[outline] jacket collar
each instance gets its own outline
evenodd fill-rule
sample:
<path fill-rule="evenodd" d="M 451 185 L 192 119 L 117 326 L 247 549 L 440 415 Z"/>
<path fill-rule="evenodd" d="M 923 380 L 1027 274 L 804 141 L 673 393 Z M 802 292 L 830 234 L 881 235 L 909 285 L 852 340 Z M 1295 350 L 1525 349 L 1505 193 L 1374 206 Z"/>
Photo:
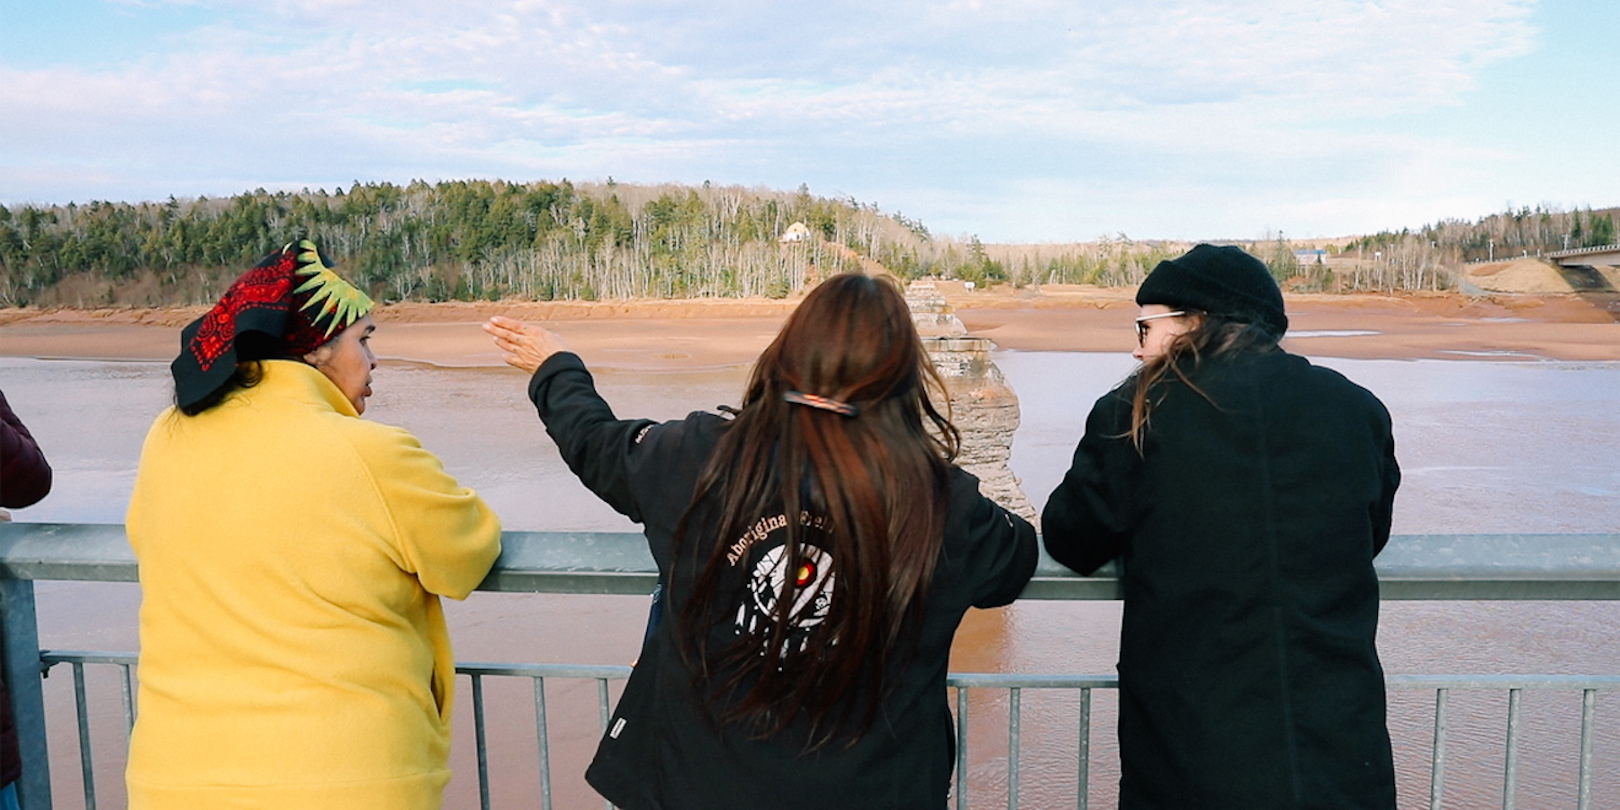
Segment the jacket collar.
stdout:
<path fill-rule="evenodd" d="M 270 395 L 295 399 L 315 404 L 322 404 L 343 415 L 358 418 L 358 414 L 352 404 L 324 374 L 312 366 L 296 360 L 262 360 L 263 375 L 259 383 L 248 391 L 263 391 Z"/>

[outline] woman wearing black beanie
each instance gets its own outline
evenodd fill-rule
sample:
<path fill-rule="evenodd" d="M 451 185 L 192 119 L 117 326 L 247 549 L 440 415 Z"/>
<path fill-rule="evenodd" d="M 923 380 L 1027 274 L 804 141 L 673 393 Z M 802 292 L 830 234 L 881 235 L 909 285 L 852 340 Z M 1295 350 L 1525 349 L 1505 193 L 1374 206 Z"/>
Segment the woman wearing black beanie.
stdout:
<path fill-rule="evenodd" d="M 1120 808 L 1395 808 L 1394 779 L 1385 714 L 1384 678 L 1375 649 L 1379 588 L 1371 560 L 1389 538 L 1393 497 L 1399 482 L 1389 415 L 1377 398 L 1337 373 L 1280 350 L 1277 344 L 1288 326 L 1280 291 L 1263 263 L 1236 247 L 1201 246 L 1157 266 L 1138 290 L 1139 369 L 1095 404 L 1067 475 L 1042 513 L 1046 549 L 1056 560 L 1086 575 L 1118 557 L 1125 603 L 1120 645 Z"/>

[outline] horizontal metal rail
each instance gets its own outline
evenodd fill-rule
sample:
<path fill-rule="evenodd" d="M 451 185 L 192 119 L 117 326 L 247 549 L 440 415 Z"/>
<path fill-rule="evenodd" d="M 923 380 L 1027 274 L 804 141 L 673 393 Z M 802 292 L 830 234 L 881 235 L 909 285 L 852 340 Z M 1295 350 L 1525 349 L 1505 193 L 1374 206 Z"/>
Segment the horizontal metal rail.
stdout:
<path fill-rule="evenodd" d="M 1434 734 L 1430 758 L 1430 809 L 1440 810 L 1444 794 L 1448 736 L 1448 701 L 1452 690 L 1488 690 L 1507 693 L 1507 728 L 1503 772 L 1503 809 L 1516 809 L 1521 694 L 1526 690 L 1581 692 L 1582 699 L 1577 810 L 1590 810 L 1596 693 L 1620 691 L 1620 676 L 1518 675 L 1392 675 L 1385 680 L 1389 690 L 1412 691 L 1431 690 L 1435 693 Z M 999 691 L 1007 695 L 1007 756 L 1006 807 L 1015 810 L 1021 805 L 1020 784 L 1023 691 L 1028 690 L 1069 690 L 1079 693 L 1076 763 L 1077 789 L 1076 806 L 1081 810 L 1088 808 L 1093 690 L 1118 689 L 1118 676 L 1088 674 L 951 673 L 946 686 L 955 690 L 957 757 L 955 767 L 954 806 L 960 810 L 968 807 L 969 690 Z M 528 678 L 532 683 L 541 810 L 552 810 L 554 798 L 545 686 L 548 680 L 594 680 L 600 732 L 605 732 L 611 715 L 610 682 L 626 680 L 633 669 L 629 666 L 463 662 L 456 666 L 457 673 L 470 679 L 480 807 L 489 810 L 492 806 L 483 682 L 490 677 Z M 80 756 L 86 808 L 95 808 L 95 781 L 84 671 L 85 664 L 107 665 L 121 668 L 126 739 L 136 717 L 131 692 L 136 653 L 48 650 L 40 655 L 43 670 L 67 663 L 73 672 Z"/>
<path fill-rule="evenodd" d="M 1530 535 L 1400 535 L 1393 537 L 1375 562 L 1383 600 L 1620 600 L 1620 533 Z M 479 591 L 608 594 L 650 594 L 658 577 L 643 535 L 627 532 L 504 532 L 502 552 Z M 121 524 L 12 524 L 0 524 L 0 579 L 138 582 L 137 566 Z M 1121 595 L 1116 567 L 1111 563 L 1092 576 L 1078 576 L 1042 553 L 1036 574 L 1019 598 L 1063 600 L 1118 600 Z"/>

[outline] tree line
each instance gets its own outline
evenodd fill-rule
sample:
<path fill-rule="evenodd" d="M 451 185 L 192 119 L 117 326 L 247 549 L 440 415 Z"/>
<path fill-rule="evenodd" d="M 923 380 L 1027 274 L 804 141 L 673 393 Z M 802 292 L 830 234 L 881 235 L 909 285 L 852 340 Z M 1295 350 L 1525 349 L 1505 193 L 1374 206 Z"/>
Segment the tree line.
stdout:
<path fill-rule="evenodd" d="M 1347 247 L 1369 250 L 1397 243 L 1410 236 L 1428 242 L 1432 248 L 1445 251 L 1449 260 L 1458 264 L 1542 255 L 1562 250 L 1616 244 L 1616 221 L 1620 216 L 1620 208 L 1593 209 L 1588 206 L 1565 211 L 1557 207 L 1537 205 L 1491 214 L 1473 222 L 1449 219 L 1424 226 L 1417 231 L 1381 232 L 1350 243 Z"/>
<path fill-rule="evenodd" d="M 1342 289 L 1445 289 L 1454 286 L 1457 275 L 1469 264 L 1526 257 L 1540 257 L 1562 250 L 1616 244 L 1616 223 L 1620 216 L 1620 207 L 1597 209 L 1579 207 L 1566 211 L 1552 205 L 1504 210 L 1475 220 L 1447 219 L 1414 230 L 1386 231 L 1348 241 L 1331 249 L 1341 256 L 1355 256 L 1354 273 L 1339 281 Z"/>
<path fill-rule="evenodd" d="M 345 274 L 381 300 L 536 300 L 652 297 L 787 296 L 826 275 L 876 260 L 907 277 L 952 270 L 935 259 L 931 236 L 922 224 L 853 200 L 812 196 L 804 186 L 794 193 L 733 187 L 551 182 L 469 181 L 354 184 L 348 189 L 269 192 L 261 189 L 227 198 L 0 207 L 0 306 L 194 305 L 209 302 L 254 261 L 294 239 L 312 238 L 327 250 Z"/>
<path fill-rule="evenodd" d="M 84 204 L 0 206 L 0 306 L 153 306 L 209 303 L 252 262 L 290 240 L 308 237 L 325 247 L 345 274 L 381 301 L 520 300 L 786 296 L 832 273 L 877 263 L 904 279 L 930 275 L 980 283 L 1133 285 L 1159 262 L 1189 249 L 1191 242 L 1133 240 L 1123 234 L 1072 244 L 986 245 L 976 237 L 934 236 L 922 222 L 855 200 L 757 188 L 605 183 L 468 181 L 354 184 L 347 189 L 268 192 L 262 189 L 227 197 L 133 203 L 98 201 Z M 1293 251 L 1323 243 L 1284 240 L 1280 234 L 1238 244 L 1263 259 L 1288 289 L 1325 291 L 1449 289 L 1465 263 L 1615 242 L 1618 208 L 1561 210 L 1539 206 L 1490 215 L 1474 222 L 1454 220 L 1325 244 L 1329 262 L 1300 264 Z"/>

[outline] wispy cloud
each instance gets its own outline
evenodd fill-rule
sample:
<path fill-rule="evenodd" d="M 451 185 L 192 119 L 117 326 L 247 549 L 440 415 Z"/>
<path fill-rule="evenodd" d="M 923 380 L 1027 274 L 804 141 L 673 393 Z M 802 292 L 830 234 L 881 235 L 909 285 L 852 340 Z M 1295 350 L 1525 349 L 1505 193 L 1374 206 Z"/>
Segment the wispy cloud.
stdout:
<path fill-rule="evenodd" d="M 1240 190 L 1264 206 L 1290 199 L 1289 175 L 1348 166 L 1389 179 L 1420 165 L 1427 174 L 1450 172 L 1457 146 L 1389 136 L 1356 124 L 1463 103 L 1485 66 L 1528 53 L 1536 44 L 1531 0 L 1146 0 L 1130 4 L 1031 0 L 816 4 L 586 0 L 442 3 L 419 0 L 198 0 L 194 3 L 126 2 L 122 14 L 154 13 L 169 5 L 200 5 L 211 11 L 207 24 L 173 30 L 118 65 L 32 67 L 0 59 L 1 200 L 161 196 L 217 181 L 213 193 L 264 184 L 483 175 L 699 180 L 796 185 L 800 179 L 924 216 L 935 206 L 948 228 L 1067 239 L 1092 233 L 1027 229 L 1019 223 L 1051 220 L 1027 210 L 1066 211 L 1098 230 L 1155 226 L 1186 236 L 1193 219 L 1151 214 L 1176 188 L 1196 190 L 1194 203 Z M 1104 206 L 1073 202 L 1092 193 L 1115 193 L 1128 222 L 1110 223 Z M 69 168 L 62 182 L 41 181 L 40 166 Z"/>

